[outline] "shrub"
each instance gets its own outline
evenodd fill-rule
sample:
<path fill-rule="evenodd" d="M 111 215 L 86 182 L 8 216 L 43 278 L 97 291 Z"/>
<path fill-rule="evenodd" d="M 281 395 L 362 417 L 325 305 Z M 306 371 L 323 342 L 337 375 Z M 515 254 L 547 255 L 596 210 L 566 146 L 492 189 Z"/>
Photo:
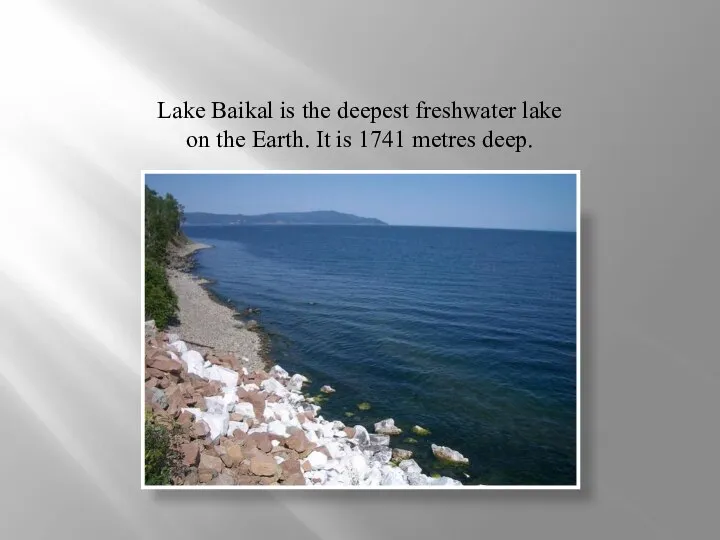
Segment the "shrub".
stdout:
<path fill-rule="evenodd" d="M 158 328 L 162 329 L 166 328 L 178 308 L 177 298 L 169 283 L 164 266 L 155 260 L 151 259 L 146 259 L 145 264 L 145 313 L 146 319 L 154 319 Z"/>
<path fill-rule="evenodd" d="M 145 421 L 145 485 L 171 485 L 173 477 L 179 474 L 182 468 L 181 457 L 174 440 L 177 430 L 174 425 L 169 428 L 159 422 L 148 411 Z"/>

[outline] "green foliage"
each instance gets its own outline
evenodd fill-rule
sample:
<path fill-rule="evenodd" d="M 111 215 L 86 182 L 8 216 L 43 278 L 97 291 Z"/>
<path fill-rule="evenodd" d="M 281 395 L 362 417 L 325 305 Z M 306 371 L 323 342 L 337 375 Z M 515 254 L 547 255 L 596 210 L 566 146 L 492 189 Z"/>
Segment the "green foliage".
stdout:
<path fill-rule="evenodd" d="M 166 327 L 177 310 L 177 297 L 169 284 L 164 267 L 154 259 L 146 259 L 145 266 L 145 314 L 148 319 L 154 319 L 158 328 L 162 329 Z"/>
<path fill-rule="evenodd" d="M 173 196 L 169 194 L 161 198 L 157 193 L 145 186 L 145 319 L 154 319 L 158 328 L 162 329 L 166 327 L 177 310 L 177 299 L 169 284 L 165 269 L 167 261 L 168 246 L 182 238 L 181 225 L 184 219 L 183 208 Z"/>
<path fill-rule="evenodd" d="M 172 485 L 172 478 L 182 472 L 182 458 L 173 440 L 177 435 L 176 431 L 180 430 L 179 426 L 168 427 L 159 423 L 148 412 L 145 422 L 145 485 Z"/>

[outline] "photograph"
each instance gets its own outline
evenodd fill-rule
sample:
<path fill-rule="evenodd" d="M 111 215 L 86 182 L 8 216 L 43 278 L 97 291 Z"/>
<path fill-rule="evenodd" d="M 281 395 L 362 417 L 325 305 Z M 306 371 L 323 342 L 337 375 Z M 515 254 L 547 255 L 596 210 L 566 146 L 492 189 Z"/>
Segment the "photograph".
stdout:
<path fill-rule="evenodd" d="M 142 322 L 142 489 L 580 489 L 580 171 L 188 171 L 143 171 Z"/>

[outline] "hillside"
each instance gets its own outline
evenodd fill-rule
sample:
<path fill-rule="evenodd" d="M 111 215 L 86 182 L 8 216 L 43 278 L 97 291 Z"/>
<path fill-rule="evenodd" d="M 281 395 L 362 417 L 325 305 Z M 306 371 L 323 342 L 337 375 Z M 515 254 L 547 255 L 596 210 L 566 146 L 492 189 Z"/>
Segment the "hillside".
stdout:
<path fill-rule="evenodd" d="M 368 218 L 332 211 L 313 211 L 311 212 L 297 212 L 271 213 L 256 215 L 230 214 L 218 214 L 199 212 L 185 212 L 185 225 L 387 225 L 387 223 L 375 218 Z"/>

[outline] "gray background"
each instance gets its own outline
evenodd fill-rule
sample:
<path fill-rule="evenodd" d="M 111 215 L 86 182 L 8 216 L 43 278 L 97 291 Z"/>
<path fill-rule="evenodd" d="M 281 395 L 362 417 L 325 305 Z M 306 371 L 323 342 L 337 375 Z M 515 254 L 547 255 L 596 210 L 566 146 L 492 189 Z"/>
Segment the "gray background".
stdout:
<path fill-rule="evenodd" d="M 470 2 L 292 2 L 76 0 L 19 0 L 0 7 L 3 118 L 0 124 L 0 199 L 2 300 L 0 402 L 2 412 L 0 536 L 11 538 L 188 538 L 286 534 L 294 538 L 436 537 L 549 538 L 697 538 L 713 536 L 719 471 L 717 328 L 719 195 L 716 170 L 718 72 L 718 9 L 715 2 L 533 0 Z M 139 356 L 141 168 L 302 168 L 581 169 L 583 173 L 583 488 L 582 492 L 140 492 Z M 504 102 L 541 99 L 564 106 L 563 120 L 528 123 L 436 124 L 394 123 L 386 128 L 481 133 L 486 129 L 525 132 L 535 147 L 523 153 L 449 150 L 414 151 L 326 150 L 254 152 L 185 149 L 184 135 L 230 126 L 237 131 L 253 126 L 236 122 L 164 122 L 154 119 L 157 100 L 267 99 L 379 102 L 445 101 Z M 267 129 L 315 129 L 298 122 L 266 124 Z M 324 128 L 351 127 L 331 121 Z"/>

